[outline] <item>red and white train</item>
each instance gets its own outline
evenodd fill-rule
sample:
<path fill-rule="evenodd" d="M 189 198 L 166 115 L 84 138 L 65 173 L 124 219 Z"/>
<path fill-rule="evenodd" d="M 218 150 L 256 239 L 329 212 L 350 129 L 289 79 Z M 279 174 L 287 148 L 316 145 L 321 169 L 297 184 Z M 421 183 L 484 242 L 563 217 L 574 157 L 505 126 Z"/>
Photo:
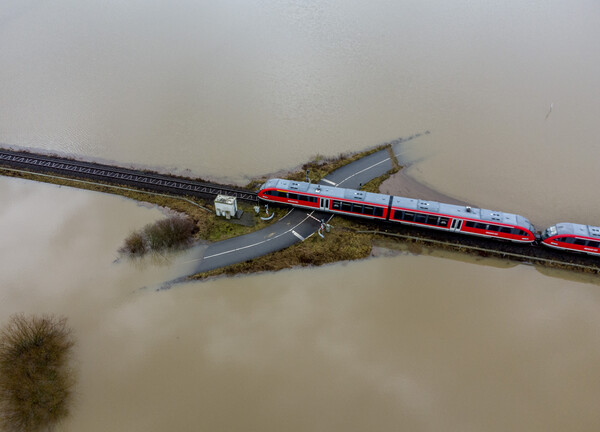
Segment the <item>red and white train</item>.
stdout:
<path fill-rule="evenodd" d="M 258 193 L 259 198 L 267 202 L 285 204 L 308 209 L 416 226 L 482 237 L 501 239 L 519 243 L 533 243 L 539 238 L 534 227 L 529 220 L 520 215 L 489 210 L 375 193 L 311 183 L 274 178 L 263 184 Z M 542 244 L 558 249 L 583 252 L 594 255 L 600 255 L 600 228 L 575 224 L 561 223 L 546 229 L 541 237 Z"/>
<path fill-rule="evenodd" d="M 549 227 L 541 233 L 541 243 L 551 248 L 579 252 L 599 256 L 600 254 L 600 227 L 570 223 L 559 223 Z"/>

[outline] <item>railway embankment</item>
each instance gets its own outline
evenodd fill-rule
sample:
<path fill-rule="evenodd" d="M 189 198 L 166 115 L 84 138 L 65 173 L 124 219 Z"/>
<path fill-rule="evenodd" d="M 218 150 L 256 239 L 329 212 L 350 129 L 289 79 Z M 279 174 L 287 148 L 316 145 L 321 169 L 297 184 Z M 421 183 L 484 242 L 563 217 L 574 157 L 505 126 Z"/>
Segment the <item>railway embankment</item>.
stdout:
<path fill-rule="evenodd" d="M 275 216 L 271 221 L 263 221 L 253 210 L 256 195 L 254 191 L 266 178 L 257 179 L 244 188 L 233 187 L 191 179 L 104 165 L 56 157 L 51 161 L 26 163 L 37 156 L 48 157 L 21 152 L 16 157 L 6 157 L 6 150 L 0 149 L 0 174 L 121 195 L 165 207 L 189 215 L 196 225 L 195 236 L 197 240 L 215 242 L 260 230 L 287 214 L 288 208 L 270 206 Z M 591 274 L 600 274 L 599 258 L 582 255 L 564 253 L 535 246 L 526 246 L 409 227 L 382 225 L 360 219 L 337 217 L 332 221 L 332 230 L 323 237 L 313 236 L 284 249 L 248 260 L 203 272 L 191 277 L 204 278 L 219 275 L 271 271 L 300 266 L 317 266 L 334 262 L 362 259 L 372 256 L 374 248 L 380 246 L 412 253 L 423 253 L 430 250 L 451 252 L 479 258 L 493 257 L 509 262 L 530 264 L 545 268 L 552 268 Z M 422 186 L 401 172 L 401 162 L 396 159 L 391 170 L 361 186 L 366 190 L 391 194 L 422 197 L 447 202 L 452 200 Z M 386 150 L 385 145 L 360 153 L 330 158 L 319 156 L 290 173 L 279 176 L 302 181 L 308 170 L 313 182 L 377 151 Z M 249 227 L 215 217 L 210 198 L 217 193 L 227 193 L 226 189 L 249 195 L 242 208 L 254 216 Z M 114 172 L 115 167 L 118 174 L 102 178 L 102 174 Z M 189 193 L 193 187 L 199 188 L 195 194 Z M 140 180 L 145 176 L 155 180 Z"/>

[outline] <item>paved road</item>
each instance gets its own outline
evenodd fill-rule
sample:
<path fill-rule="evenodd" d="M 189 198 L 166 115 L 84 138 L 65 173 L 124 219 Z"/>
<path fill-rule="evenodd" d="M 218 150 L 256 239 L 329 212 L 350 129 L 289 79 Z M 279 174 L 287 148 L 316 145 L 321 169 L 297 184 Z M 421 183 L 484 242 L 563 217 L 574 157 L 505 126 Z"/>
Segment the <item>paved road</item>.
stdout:
<path fill-rule="evenodd" d="M 332 214 L 298 209 L 292 209 L 288 214 L 268 227 L 256 232 L 211 244 L 205 251 L 193 273 L 200 273 L 253 259 L 288 247 L 313 235 L 319 228 L 321 219 L 330 219 Z M 363 184 L 386 173 L 394 167 L 388 150 L 381 150 L 349 164 L 331 173 L 318 183 L 326 185 L 337 185 L 342 187 L 357 189 Z M 399 154 L 401 145 L 399 143 L 392 146 L 394 154 Z"/>

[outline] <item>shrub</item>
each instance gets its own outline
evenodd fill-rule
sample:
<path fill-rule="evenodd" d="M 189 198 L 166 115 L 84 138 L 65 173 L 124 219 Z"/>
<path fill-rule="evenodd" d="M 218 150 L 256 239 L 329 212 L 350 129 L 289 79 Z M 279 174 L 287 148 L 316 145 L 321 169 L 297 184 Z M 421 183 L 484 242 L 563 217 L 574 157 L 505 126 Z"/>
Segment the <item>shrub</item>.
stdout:
<path fill-rule="evenodd" d="M 146 253 L 147 249 L 147 245 L 143 235 L 141 232 L 133 232 L 125 239 L 124 244 L 119 251 L 131 255 L 142 255 Z"/>
<path fill-rule="evenodd" d="M 75 383 L 74 374 L 68 363 L 74 343 L 70 329 L 66 326 L 66 318 L 15 315 L 11 318 L 0 334 L 0 424 L 6 431 L 35 431 L 52 429 L 58 422 L 68 415 L 72 394 L 72 388 Z"/>
<path fill-rule="evenodd" d="M 179 215 L 175 215 L 152 224 L 147 225 L 140 231 L 133 232 L 130 236 L 126 238 L 124 244 L 118 251 L 133 256 L 140 256 L 151 251 L 158 252 L 166 249 L 180 247 L 188 243 L 191 239 L 196 228 L 195 224 L 190 218 Z"/>

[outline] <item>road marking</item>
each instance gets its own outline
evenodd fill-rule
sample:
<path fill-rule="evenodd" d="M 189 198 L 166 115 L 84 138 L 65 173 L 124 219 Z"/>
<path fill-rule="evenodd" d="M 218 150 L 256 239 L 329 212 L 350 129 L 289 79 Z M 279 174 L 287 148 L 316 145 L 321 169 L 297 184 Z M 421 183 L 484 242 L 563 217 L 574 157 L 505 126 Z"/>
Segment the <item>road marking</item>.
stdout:
<path fill-rule="evenodd" d="M 205 256 L 196 260 L 200 261 L 208 259 L 238 251 L 260 245 L 278 238 L 290 232 L 293 232 L 294 228 L 298 227 L 311 217 L 313 212 L 309 213 L 304 219 L 297 224 L 291 228 L 273 237 L 271 237 L 265 240 L 248 245 L 222 252 L 211 255 Z M 290 211 L 288 214 L 292 213 Z"/>
<path fill-rule="evenodd" d="M 303 237 L 295 231 L 293 230 L 292 229 L 292 234 L 296 236 L 296 237 L 302 241 L 303 241 L 306 239 Z"/>
<path fill-rule="evenodd" d="M 349 176 L 338 183 L 337 186 L 339 186 L 343 183 L 351 178 L 368 170 L 375 167 L 376 166 L 386 162 L 390 160 L 392 158 L 388 157 L 368 167 Z M 395 157 L 401 156 L 400 155 L 405 152 L 399 152 L 394 154 Z M 321 180 L 327 181 L 329 181 L 325 179 Z"/>
<path fill-rule="evenodd" d="M 390 160 L 389 156 L 388 158 L 387 158 L 372 165 L 349 176 L 343 180 L 338 183 L 338 187 L 340 185 L 351 178 L 368 170 L 376 166 L 386 162 Z"/>
<path fill-rule="evenodd" d="M 300 222 L 293 227 L 283 232 L 278 235 L 259 242 L 241 247 L 207 256 L 191 261 L 201 261 L 245 249 L 257 246 L 280 237 L 290 232 L 300 238 L 302 237 L 293 230 L 310 218 L 317 219 L 312 215 L 314 211 L 309 214 Z M 331 184 L 337 186 L 356 175 L 366 171 L 391 159 L 389 157 L 368 167 L 348 177 L 338 184 L 326 179 L 321 179 L 321 180 Z M 293 208 L 284 216 L 279 220 L 283 219 L 293 212 Z M 332 212 L 329 216 L 328 221 L 335 215 Z M 312 236 L 314 233 L 313 231 L 307 238 Z M 396 154 L 398 157 L 400 153 Z"/>
<path fill-rule="evenodd" d="M 317 218 L 313 216 L 312 215 L 312 211 L 309 215 L 309 213 L 307 213 L 307 216 L 311 217 L 311 218 L 320 223 L 323 222 Z"/>

